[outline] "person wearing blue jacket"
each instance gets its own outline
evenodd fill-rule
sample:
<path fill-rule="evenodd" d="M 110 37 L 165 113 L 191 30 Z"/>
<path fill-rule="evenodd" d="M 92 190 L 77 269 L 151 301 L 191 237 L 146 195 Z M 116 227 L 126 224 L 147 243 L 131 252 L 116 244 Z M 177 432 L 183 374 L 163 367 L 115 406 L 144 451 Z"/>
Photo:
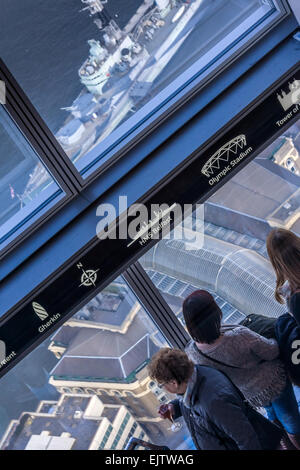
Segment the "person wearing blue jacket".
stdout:
<path fill-rule="evenodd" d="M 168 418 L 174 420 L 183 417 L 197 450 L 270 450 L 280 449 L 280 442 L 284 435 L 283 430 L 268 420 L 249 405 L 244 399 L 243 395 L 225 374 L 209 366 L 195 365 L 182 350 L 164 348 L 154 355 L 148 367 L 150 377 L 156 381 L 170 393 L 177 393 L 177 398 L 173 400 L 167 405 L 161 405 L 159 412 L 160 416 L 164 419 Z"/>
<path fill-rule="evenodd" d="M 292 315 L 299 326 L 300 324 L 300 238 L 294 233 L 288 230 L 280 228 L 274 228 L 269 234 L 266 241 L 266 245 L 269 258 L 276 275 L 275 299 L 283 305 L 286 300 L 289 311 Z"/>
<path fill-rule="evenodd" d="M 285 313 L 278 318 L 275 327 L 275 332 L 280 352 L 281 358 L 285 364 L 291 381 L 295 385 L 300 387 L 300 327 L 291 314 Z"/>
<path fill-rule="evenodd" d="M 281 357 L 285 365 L 291 381 L 296 386 L 300 387 L 300 239 L 294 232 L 280 228 L 274 228 L 268 235 L 266 244 L 269 258 L 276 275 L 275 299 L 282 304 L 286 301 L 288 312 L 280 316 L 276 322 L 275 329 L 276 339 L 278 343 Z M 300 447 L 300 435 L 296 435 L 294 444 Z"/>

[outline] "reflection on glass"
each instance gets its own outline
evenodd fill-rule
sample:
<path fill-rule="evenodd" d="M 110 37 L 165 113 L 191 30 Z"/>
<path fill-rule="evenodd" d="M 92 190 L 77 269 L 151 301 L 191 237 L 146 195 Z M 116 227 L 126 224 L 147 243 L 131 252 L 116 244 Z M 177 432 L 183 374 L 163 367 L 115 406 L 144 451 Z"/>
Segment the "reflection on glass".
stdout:
<path fill-rule="evenodd" d="M 58 194 L 62 193 L 58 186 L 27 142 L 10 119 L 2 107 L 0 107 L 0 150 L 1 154 L 0 159 L 0 243 L 6 239 L 15 229 L 38 212 Z"/>
<path fill-rule="evenodd" d="M 0 54 L 53 132 L 67 154 L 81 171 L 103 152 L 103 140 L 111 146 L 110 134 L 132 116 L 138 116 L 128 124 L 133 127 L 151 111 L 149 107 L 144 113 L 135 114 L 173 82 L 195 62 L 200 61 L 194 71 L 176 81 L 173 89 L 162 95 L 152 107 L 159 105 L 187 80 L 220 57 L 242 36 L 273 11 L 271 2 L 251 0 L 129 0 L 122 2 L 115 0 L 60 0 L 58 7 L 52 0 L 46 0 L 36 5 L 36 0 L 23 0 L 19 6 L 9 0 L 1 0 L 0 28 L 2 32 Z M 123 127 L 126 134 L 128 125 Z"/>
<path fill-rule="evenodd" d="M 79 450 L 124 449 L 132 436 L 160 445 L 167 445 L 171 448 L 190 448 L 192 444 L 186 427 L 176 434 L 169 430 L 169 423 L 159 418 L 157 411 L 160 404 L 172 398 L 148 377 L 147 365 L 152 355 L 161 347 L 166 345 L 166 341 L 143 309 L 122 278 L 119 277 L 72 317 L 52 336 L 1 379 L 2 391 L 0 399 L 1 431 L 0 449 Z M 12 399 L 11 390 L 15 391 Z"/>
<path fill-rule="evenodd" d="M 265 241 L 268 233 L 274 226 L 289 229 L 300 235 L 300 120 L 288 129 L 242 170 L 205 202 L 203 211 L 198 210 L 194 212 L 188 225 L 204 233 L 202 246 L 195 246 L 187 240 L 163 239 L 143 256 L 140 261 L 150 277 L 178 318 L 183 324 L 182 302 L 193 290 L 202 289 L 210 291 L 223 312 L 223 322 L 229 324 L 239 323 L 247 314 L 254 313 L 275 317 L 285 312 L 287 308 L 274 300 L 275 277 L 267 256 Z M 204 217 L 198 221 L 204 211 Z"/>

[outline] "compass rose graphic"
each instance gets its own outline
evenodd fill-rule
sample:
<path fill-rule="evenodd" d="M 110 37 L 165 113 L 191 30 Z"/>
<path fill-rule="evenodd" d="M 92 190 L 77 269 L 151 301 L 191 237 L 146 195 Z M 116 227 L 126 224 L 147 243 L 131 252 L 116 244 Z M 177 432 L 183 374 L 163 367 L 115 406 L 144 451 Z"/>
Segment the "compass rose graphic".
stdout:
<path fill-rule="evenodd" d="M 94 270 L 90 270 L 92 269 L 85 270 L 83 267 L 82 263 L 78 263 L 77 266 L 78 269 L 81 269 L 82 273 L 81 278 L 81 283 L 79 286 L 79 287 L 83 285 L 86 286 L 96 286 L 97 276 L 98 278 L 97 273 L 99 270 L 100 269 Z"/>

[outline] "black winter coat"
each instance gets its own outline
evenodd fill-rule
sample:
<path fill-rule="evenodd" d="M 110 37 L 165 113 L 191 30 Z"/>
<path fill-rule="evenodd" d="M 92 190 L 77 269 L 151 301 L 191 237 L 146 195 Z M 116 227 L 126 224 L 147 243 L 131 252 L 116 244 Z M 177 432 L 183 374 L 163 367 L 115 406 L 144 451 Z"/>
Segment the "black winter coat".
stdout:
<path fill-rule="evenodd" d="M 296 321 L 299 326 L 300 326 L 300 292 L 295 292 L 290 298 L 288 301 L 290 313 L 292 314 Z"/>
<path fill-rule="evenodd" d="M 281 358 L 285 365 L 289 376 L 293 384 L 300 386 L 300 355 L 299 351 L 300 345 L 300 326 L 293 317 L 289 313 L 285 313 L 278 318 L 275 327 L 276 339 L 278 343 Z"/>
<path fill-rule="evenodd" d="M 182 398 L 176 399 L 171 402 L 174 407 L 174 419 L 183 416 L 196 448 L 200 450 L 259 450 L 276 449 L 283 435 L 283 431 L 252 408 L 244 401 L 241 393 L 224 373 L 208 366 L 196 365 L 197 379 L 191 395 L 190 409 L 184 405 Z"/>

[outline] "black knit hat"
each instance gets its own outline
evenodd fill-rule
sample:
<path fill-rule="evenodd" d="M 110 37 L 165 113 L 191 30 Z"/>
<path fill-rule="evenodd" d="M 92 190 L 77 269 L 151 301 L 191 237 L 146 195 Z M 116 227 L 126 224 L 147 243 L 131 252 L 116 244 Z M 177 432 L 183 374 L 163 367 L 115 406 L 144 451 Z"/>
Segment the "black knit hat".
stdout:
<path fill-rule="evenodd" d="M 220 335 L 220 331 L 222 312 L 211 294 L 204 290 L 197 290 L 188 296 L 183 303 L 183 314 L 188 332 L 195 341 L 208 344 L 214 342 Z"/>

